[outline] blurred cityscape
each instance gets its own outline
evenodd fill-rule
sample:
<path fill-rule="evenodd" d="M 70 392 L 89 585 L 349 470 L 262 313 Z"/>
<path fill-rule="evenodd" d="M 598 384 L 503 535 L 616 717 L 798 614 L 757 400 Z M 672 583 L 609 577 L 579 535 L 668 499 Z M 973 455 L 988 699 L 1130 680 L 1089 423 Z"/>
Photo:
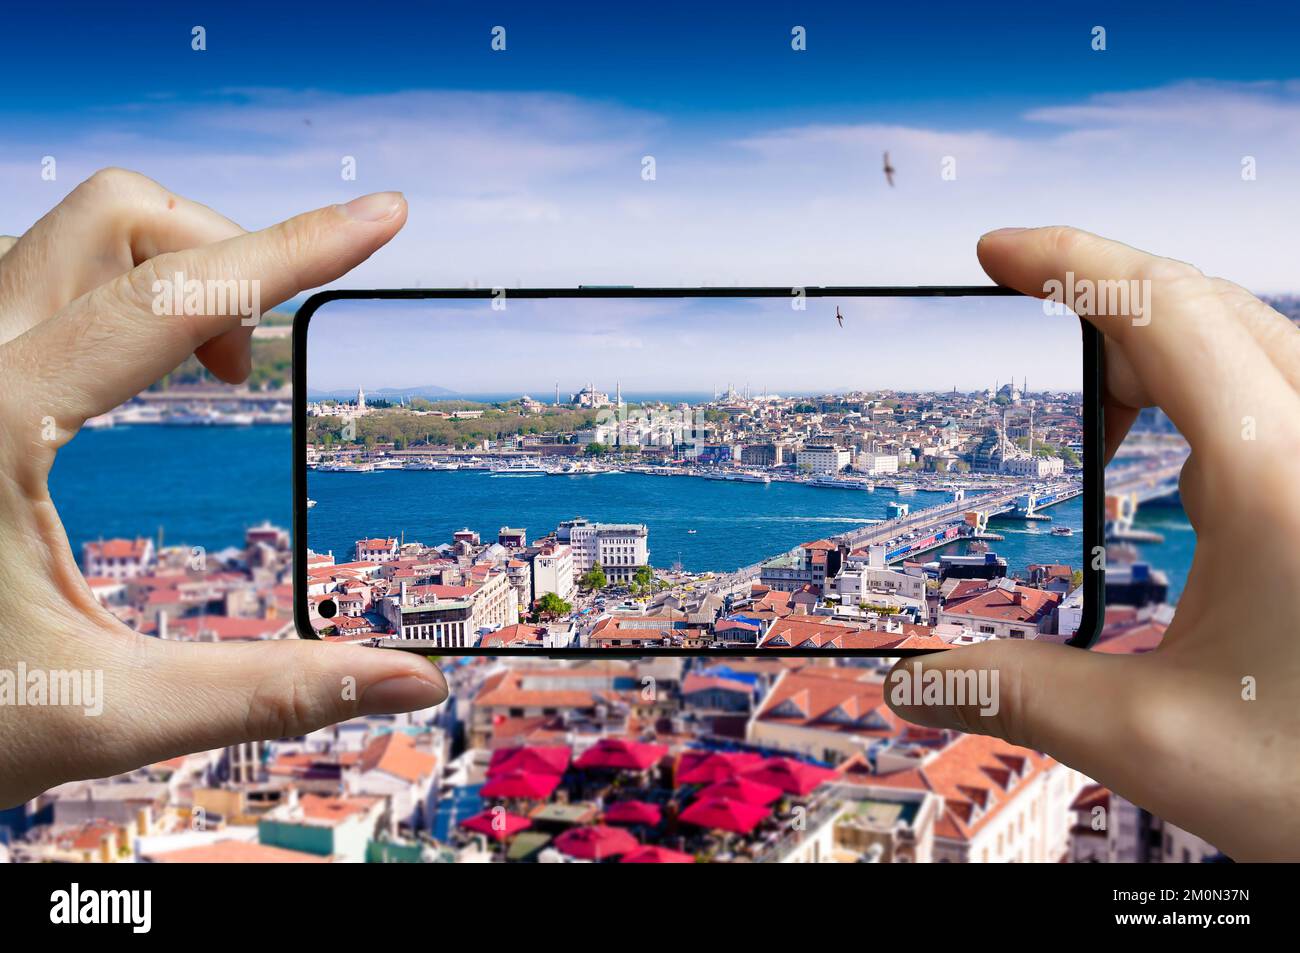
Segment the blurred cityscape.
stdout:
<path fill-rule="evenodd" d="M 1052 758 L 996 740 L 908 726 L 883 703 L 889 659 L 782 658 L 773 653 L 754 658 L 606 658 L 562 662 L 540 657 L 442 657 L 452 695 L 443 706 L 407 715 L 363 717 L 301 737 L 263 741 L 180 757 L 117 777 L 68 783 L 0 815 L 0 853 L 13 862 L 194 862 L 1199 862 L 1224 860 L 1215 847 L 1141 809 Z M 294 638 L 290 540 L 285 529 L 264 523 L 247 530 L 241 546 L 203 554 L 143 537 L 86 541 L 81 563 L 95 597 L 132 628 L 158 638 L 212 642 Z M 1141 653 L 1157 648 L 1172 616 L 1158 540 L 1119 540 L 1108 545 L 1106 622 L 1096 652 Z M 784 590 L 751 580 L 741 608 L 758 632 L 832 624 L 823 595 L 801 585 Z M 635 617 L 660 630 L 734 624 L 712 593 L 674 586 L 642 593 Z M 1147 460 L 1165 461 L 1180 441 L 1166 417 L 1146 410 L 1112 467 L 1130 475 Z M 512 541 L 456 540 L 450 562 L 470 567 L 489 549 L 508 568 Z M 368 588 L 355 571 L 313 564 L 313 582 L 328 576 L 340 603 Z M 380 564 L 388 574 L 414 568 L 395 560 Z M 1157 502 L 1183 520 L 1176 499 Z M 1107 500 L 1113 530 L 1119 503 Z"/>

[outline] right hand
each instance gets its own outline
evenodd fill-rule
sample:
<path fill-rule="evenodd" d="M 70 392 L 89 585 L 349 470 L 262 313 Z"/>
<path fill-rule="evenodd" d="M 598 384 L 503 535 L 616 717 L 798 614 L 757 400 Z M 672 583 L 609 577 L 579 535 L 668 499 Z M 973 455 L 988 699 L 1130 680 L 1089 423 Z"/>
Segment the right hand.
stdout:
<path fill-rule="evenodd" d="M 1183 505 L 1198 537 L 1195 558 L 1174 618 L 1157 650 L 1141 656 L 1108 655 L 1039 642 L 990 641 L 924 657 L 922 669 L 999 670 L 1000 711 L 982 718 L 976 706 L 898 708 L 900 714 L 917 723 L 999 736 L 1014 744 L 1045 752 L 1087 774 L 1126 799 L 1207 840 L 1236 860 L 1300 859 L 1300 623 L 1300 330 L 1239 286 L 1183 263 L 1148 254 L 1076 229 L 1002 229 L 983 236 L 977 251 L 985 271 L 999 283 L 1041 298 L 1048 280 L 1150 280 L 1149 324 L 1118 316 L 1088 318 L 1106 337 L 1105 443 L 1108 461 L 1143 406 L 1162 407 L 1192 446 L 1180 480 Z"/>

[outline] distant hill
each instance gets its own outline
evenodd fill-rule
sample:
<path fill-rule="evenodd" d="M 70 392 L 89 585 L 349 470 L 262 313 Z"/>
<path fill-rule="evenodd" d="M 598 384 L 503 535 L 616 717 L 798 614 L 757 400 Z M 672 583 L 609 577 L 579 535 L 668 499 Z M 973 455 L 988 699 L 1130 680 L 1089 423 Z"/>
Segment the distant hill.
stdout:
<path fill-rule="evenodd" d="M 401 397 L 420 397 L 438 399 L 455 396 L 457 392 L 434 385 L 420 385 L 412 387 L 402 388 L 389 387 L 365 391 L 368 398 L 394 399 Z M 337 389 L 324 391 L 308 389 L 307 400 L 336 399 L 350 400 L 356 397 L 357 389 Z"/>

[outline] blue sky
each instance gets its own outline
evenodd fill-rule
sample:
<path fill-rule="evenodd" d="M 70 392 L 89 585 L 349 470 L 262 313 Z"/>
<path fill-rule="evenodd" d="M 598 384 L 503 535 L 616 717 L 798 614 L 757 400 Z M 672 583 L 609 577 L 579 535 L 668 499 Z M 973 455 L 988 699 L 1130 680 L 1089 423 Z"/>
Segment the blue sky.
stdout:
<path fill-rule="evenodd" d="M 889 389 L 902 391 L 973 390 L 1028 377 L 1032 390 L 1077 391 L 1082 387 L 1081 334 L 1077 317 L 1045 315 L 1042 303 L 1031 298 L 807 298 L 802 312 L 788 299 L 511 299 L 507 293 L 503 310 L 493 310 L 490 300 L 333 301 L 312 315 L 308 337 L 307 374 L 311 391 L 439 386 L 462 394 L 522 394 L 548 400 L 558 382 L 564 397 L 590 382 L 611 394 L 619 383 L 625 393 L 710 393 L 728 388 L 791 395 Z M 842 328 L 835 319 L 837 305 L 846 319 Z"/>
<path fill-rule="evenodd" d="M 368 190 L 402 188 L 412 203 L 411 224 L 393 244 L 340 284 L 353 287 L 617 284 L 911 284 L 981 282 L 972 247 L 981 231 L 997 226 L 1069 222 L 1190 261 L 1261 291 L 1296 290 L 1293 209 L 1300 206 L 1300 83 L 1294 61 L 1300 14 L 1294 4 L 1159 4 L 1066 3 L 1007 5 L 750 4 L 720 11 L 698 3 L 609 4 L 323 3 L 281 11 L 266 3 L 134 4 L 129 16 L 109 16 L 100 4 L 10 4 L 0 41 L 7 91 L 0 108 L 0 232 L 19 232 L 93 170 L 107 164 L 130 166 L 253 227 Z M 886 148 L 899 172 L 892 190 L 879 172 Z M 808 28 L 807 52 L 789 49 L 794 24 Z M 56 181 L 40 179 L 40 161 L 49 154 L 59 161 Z M 190 28 L 205 26 L 208 50 L 190 50 Z M 507 51 L 490 50 L 490 29 L 505 26 Z M 1107 28 L 1106 52 L 1089 47 L 1094 25 Z M 1256 180 L 1243 181 L 1240 164 L 1249 155 L 1258 167 Z M 356 180 L 340 176 L 344 156 L 356 159 Z M 645 156 L 656 159 L 655 180 L 640 176 Z M 955 160 L 956 179 L 940 177 L 946 159 Z"/>

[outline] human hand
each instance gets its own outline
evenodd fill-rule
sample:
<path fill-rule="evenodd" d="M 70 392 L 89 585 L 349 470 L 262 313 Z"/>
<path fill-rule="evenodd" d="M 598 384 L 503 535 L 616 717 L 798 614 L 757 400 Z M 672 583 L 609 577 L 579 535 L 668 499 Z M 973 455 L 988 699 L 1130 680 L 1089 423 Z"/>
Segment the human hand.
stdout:
<path fill-rule="evenodd" d="M 916 723 L 996 736 L 1051 755 L 1167 821 L 1195 833 L 1239 861 L 1300 858 L 1300 818 L 1295 809 L 1295 791 L 1300 788 L 1300 585 L 1300 497 L 1300 335 L 1290 322 L 1235 284 L 1072 228 L 1003 229 L 983 236 L 977 249 L 982 266 L 996 282 L 1042 298 L 1049 280 L 1065 281 L 1067 271 L 1090 282 L 1150 279 L 1149 324 L 1118 316 L 1085 316 L 1106 336 L 1106 457 L 1111 458 L 1142 406 L 1161 406 L 1187 439 L 1192 451 L 1179 480 L 1183 504 L 1197 535 L 1196 555 L 1174 618 L 1157 650 L 1140 656 L 1112 656 L 1038 642 L 990 641 L 922 658 L 923 670 L 997 670 L 1000 710 L 986 718 L 973 706 L 898 706 L 897 713 Z"/>
<path fill-rule="evenodd" d="M 0 672 L 103 672 L 103 714 L 89 718 L 80 707 L 0 705 L 0 807 L 11 806 L 66 780 L 106 776 L 177 755 L 248 741 L 294 736 L 361 714 L 416 710 L 439 704 L 448 694 L 439 670 L 421 657 L 360 647 L 294 640 L 227 645 L 163 641 L 134 633 L 95 602 L 77 567 L 46 484 L 57 451 L 91 417 L 109 410 L 163 376 L 193 352 L 224 382 L 242 381 L 250 371 L 250 328 L 238 314 L 158 316 L 152 309 L 155 279 L 259 281 L 263 309 L 343 275 L 389 241 L 404 224 L 408 208 L 400 193 L 379 193 L 307 213 L 251 234 L 209 209 L 172 194 L 142 175 L 109 169 L 87 180 L 16 242 L 0 240 L 0 615 Z"/>

